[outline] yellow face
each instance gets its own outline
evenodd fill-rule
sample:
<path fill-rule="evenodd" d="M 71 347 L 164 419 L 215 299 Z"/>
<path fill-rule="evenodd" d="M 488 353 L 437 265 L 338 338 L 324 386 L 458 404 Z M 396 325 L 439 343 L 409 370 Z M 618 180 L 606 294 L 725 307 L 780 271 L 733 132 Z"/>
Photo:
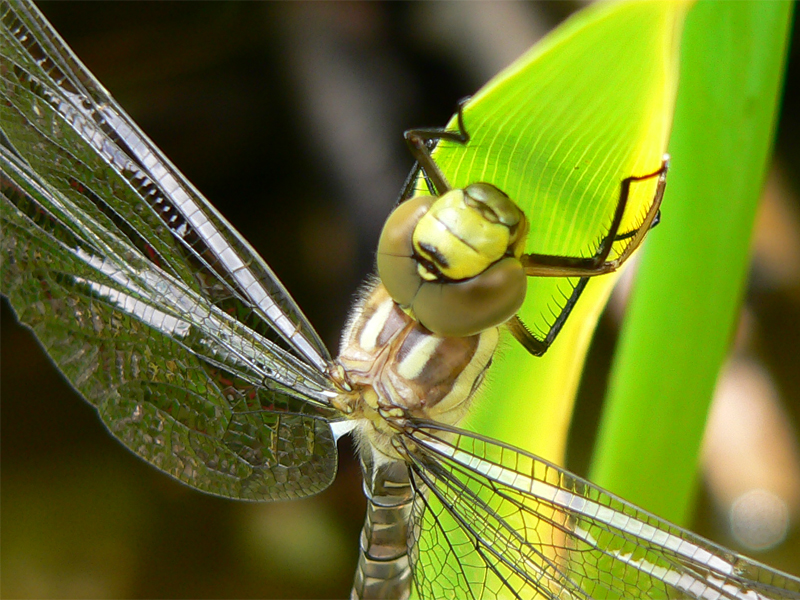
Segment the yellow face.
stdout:
<path fill-rule="evenodd" d="M 419 276 L 427 281 L 434 281 L 443 277 L 454 281 L 461 281 L 478 275 L 508 254 L 518 236 L 520 223 L 524 221 L 522 213 L 510 199 L 496 188 L 486 184 L 474 184 L 463 190 L 452 190 L 437 199 L 415 226 L 412 238 L 414 250 L 421 260 L 418 267 Z"/>
<path fill-rule="evenodd" d="M 503 323 L 513 316 L 522 304 L 528 286 L 520 260 L 527 232 L 527 221 L 521 210 L 502 192 L 491 184 L 475 183 L 462 190 L 452 190 L 438 198 L 427 196 L 417 196 L 399 205 L 387 220 L 379 244 L 377 262 L 380 277 L 395 302 L 425 327 L 438 335 L 460 337 L 472 335 Z"/>

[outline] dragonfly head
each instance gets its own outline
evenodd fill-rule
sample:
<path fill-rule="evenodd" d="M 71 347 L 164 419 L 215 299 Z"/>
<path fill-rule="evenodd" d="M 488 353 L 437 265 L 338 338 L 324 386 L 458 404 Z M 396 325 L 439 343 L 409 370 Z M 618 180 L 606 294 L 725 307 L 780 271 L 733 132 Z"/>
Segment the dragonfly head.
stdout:
<path fill-rule="evenodd" d="M 380 238 L 377 261 L 379 275 L 394 300 L 425 327 L 437 335 L 461 337 L 471 335 L 503 323 L 516 313 L 523 301 L 527 287 L 525 275 L 519 259 L 523 250 L 528 227 L 525 215 L 507 195 L 491 184 L 475 183 L 463 189 L 452 190 L 439 197 L 417 196 L 399 205 L 387 220 Z"/>

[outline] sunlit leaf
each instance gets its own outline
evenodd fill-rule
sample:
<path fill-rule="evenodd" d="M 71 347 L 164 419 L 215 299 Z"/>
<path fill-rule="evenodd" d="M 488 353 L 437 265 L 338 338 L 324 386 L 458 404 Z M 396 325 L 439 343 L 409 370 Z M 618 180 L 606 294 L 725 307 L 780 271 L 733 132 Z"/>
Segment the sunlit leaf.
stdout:
<path fill-rule="evenodd" d="M 574 16 L 481 89 L 464 109 L 465 126 L 472 140 L 467 144 L 440 143 L 434 156 L 454 187 L 485 180 L 500 187 L 524 209 L 532 224 L 526 250 L 530 252 L 590 256 L 607 230 L 619 197 L 620 181 L 627 176 L 647 174 L 659 168 L 669 137 L 677 78 L 678 43 L 686 5 L 679 3 L 637 2 L 593 7 Z M 517 343 L 508 343 L 490 376 L 490 385 L 470 423 L 481 431 L 556 459 L 560 458 L 577 383 L 590 337 L 615 277 L 611 275 L 591 281 L 559 337 L 544 358 L 532 359 Z M 578 280 L 559 278 L 531 278 L 521 317 L 532 330 L 540 333 L 571 292 Z M 635 185 L 622 227 L 624 232 L 637 226 L 654 195 L 654 180 Z M 504 423 L 499 417 L 501 413 L 510 416 Z"/>

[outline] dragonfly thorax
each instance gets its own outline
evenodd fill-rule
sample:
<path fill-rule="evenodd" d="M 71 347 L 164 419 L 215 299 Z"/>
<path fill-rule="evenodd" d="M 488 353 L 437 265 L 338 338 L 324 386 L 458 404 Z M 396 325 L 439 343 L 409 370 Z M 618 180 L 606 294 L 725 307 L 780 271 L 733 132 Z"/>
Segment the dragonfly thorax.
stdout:
<path fill-rule="evenodd" d="M 392 298 L 411 316 L 432 332 L 444 336 L 470 336 L 503 323 L 516 313 L 523 301 L 527 287 L 525 274 L 520 260 L 528 228 L 524 213 L 501 191 L 490 184 L 476 183 L 464 189 L 451 190 L 439 197 L 417 196 L 399 205 L 387 220 L 380 238 L 377 261 L 379 274 Z"/>
<path fill-rule="evenodd" d="M 454 425 L 459 422 L 469 409 L 471 399 L 482 381 L 496 348 L 499 332 L 495 326 L 473 336 L 459 337 L 444 337 L 433 334 L 399 308 L 382 284 L 376 283 L 367 288 L 355 305 L 350 321 L 344 332 L 338 360 L 351 391 L 343 393 L 336 401 L 351 417 L 360 421 L 360 435 L 368 438 L 371 445 L 388 458 L 398 458 L 391 443 L 406 416 Z"/>

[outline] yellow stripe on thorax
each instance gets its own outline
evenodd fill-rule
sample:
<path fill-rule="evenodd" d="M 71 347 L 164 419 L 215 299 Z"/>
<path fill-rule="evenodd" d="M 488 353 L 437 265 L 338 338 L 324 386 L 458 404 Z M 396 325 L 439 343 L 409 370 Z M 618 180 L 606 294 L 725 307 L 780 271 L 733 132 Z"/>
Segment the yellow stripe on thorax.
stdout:
<path fill-rule="evenodd" d="M 397 368 L 397 373 L 407 380 L 412 381 L 418 378 L 422 374 L 423 370 L 434 355 L 442 339 L 432 334 L 424 337 L 400 363 Z"/>
<path fill-rule="evenodd" d="M 365 351 L 369 352 L 374 351 L 377 345 L 377 340 L 385 325 L 393 306 L 393 300 L 387 297 L 377 308 L 364 325 L 359 338 L 359 346 Z"/>

